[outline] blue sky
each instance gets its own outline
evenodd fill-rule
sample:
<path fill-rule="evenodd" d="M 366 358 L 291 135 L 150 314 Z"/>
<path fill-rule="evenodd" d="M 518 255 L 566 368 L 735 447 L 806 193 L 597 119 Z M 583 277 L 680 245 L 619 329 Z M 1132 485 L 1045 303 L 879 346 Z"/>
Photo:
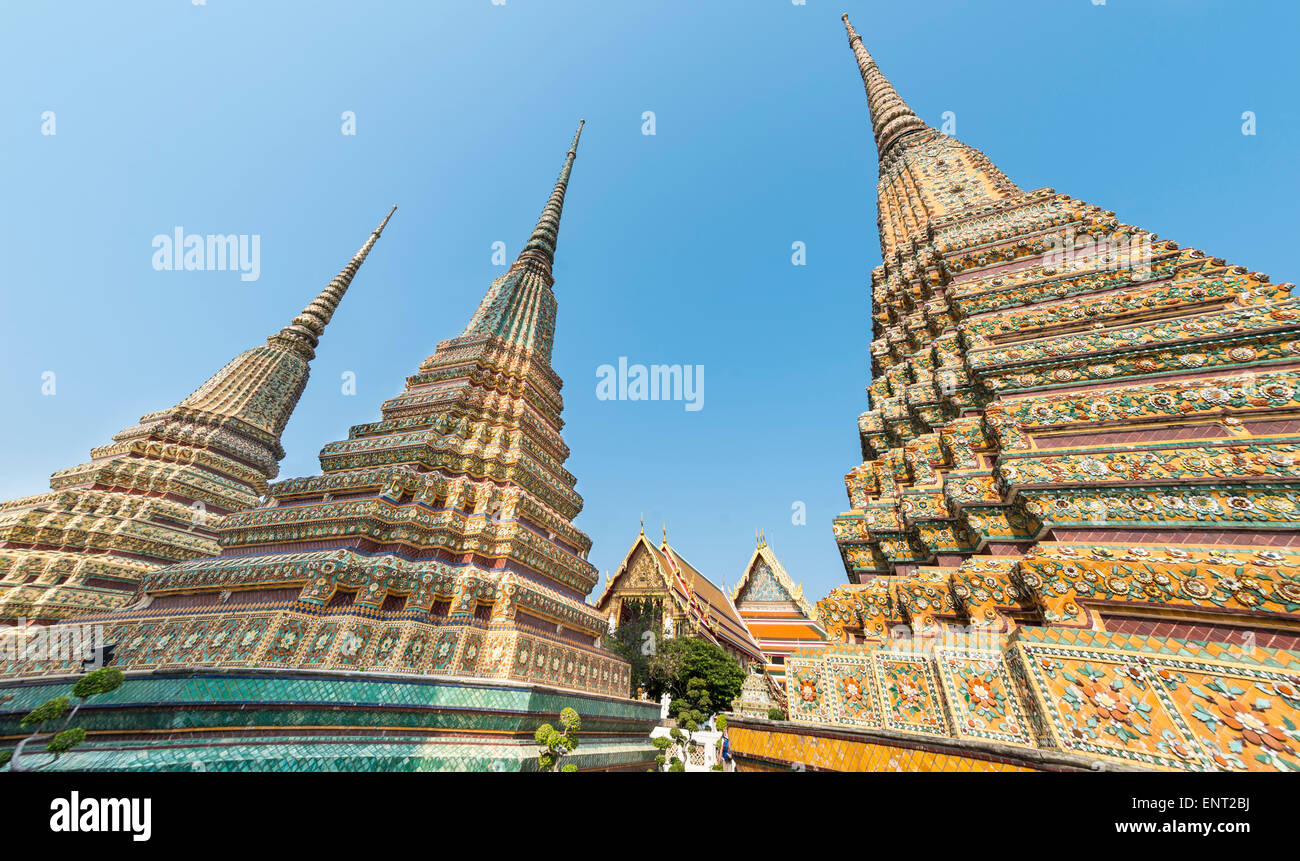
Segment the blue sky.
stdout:
<path fill-rule="evenodd" d="M 880 0 L 663 0 L 452 0 L 418 3 L 171 2 L 6 4 L 0 11 L 0 341 L 3 345 L 0 499 L 43 491 L 51 471 L 73 465 L 143 414 L 178 402 L 232 356 L 282 327 L 348 259 L 393 202 L 400 208 L 322 340 L 310 384 L 285 434 L 281 478 L 316 473 L 319 448 L 369 420 L 440 340 L 459 334 L 492 277 L 492 242 L 517 255 L 546 199 L 579 116 L 587 122 L 561 229 L 555 280 L 560 309 L 553 366 L 566 382 L 566 432 L 596 566 L 615 569 L 636 534 L 640 512 L 656 538 L 665 519 L 672 542 L 708 577 L 735 583 L 759 528 L 813 599 L 846 579 L 829 528 L 847 503 L 841 476 L 860 459 L 854 419 L 866 406 L 869 269 L 878 263 L 874 152 L 863 91 L 838 15 L 845 10 L 904 98 L 933 126 L 953 110 L 958 137 L 984 151 L 1023 189 L 1050 186 L 1113 210 L 1123 219 L 1285 281 L 1295 281 L 1296 116 L 1291 55 L 1299 17 L 1294 4 L 1090 1 L 884 3 Z M 151 238 L 179 226 L 190 232 L 260 234 L 261 278 L 246 284 L 233 272 L 155 272 Z M 679 402 L 597 401 L 596 368 L 619 360 L 705 366 L 705 408 L 691 412 Z M 792 242 L 807 243 L 807 266 L 790 264 Z M 356 112 L 357 135 L 341 135 L 341 112 Z M 1257 135 L 1241 135 L 1242 112 L 1256 112 Z M 42 112 L 55 111 L 56 135 L 41 135 Z M 340 393 L 345 371 L 356 373 L 357 395 Z M 56 395 L 42 395 L 43 372 L 56 372 Z M 656 112 L 656 135 L 641 134 L 645 110 Z M 806 504 L 807 525 L 792 524 L 793 503 Z"/>

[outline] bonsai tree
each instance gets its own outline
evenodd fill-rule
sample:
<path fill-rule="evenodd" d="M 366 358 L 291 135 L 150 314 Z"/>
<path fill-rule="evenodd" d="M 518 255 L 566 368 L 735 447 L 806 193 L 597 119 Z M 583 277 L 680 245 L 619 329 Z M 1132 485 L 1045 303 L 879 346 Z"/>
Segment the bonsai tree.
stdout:
<path fill-rule="evenodd" d="M 668 761 L 669 749 L 675 747 L 675 741 L 666 736 L 657 736 L 652 739 L 652 744 L 659 752 L 654 759 L 658 770 L 662 770 Z M 674 756 L 672 762 L 680 762 L 681 760 Z"/>
<path fill-rule="evenodd" d="M 538 759 L 539 769 L 545 772 L 577 772 L 577 766 L 573 764 L 560 766 L 560 759 L 578 746 L 577 734 L 581 725 L 580 717 L 574 708 L 564 708 L 560 714 L 560 722 L 563 727 L 563 733 L 548 723 L 541 726 L 535 731 L 535 739 L 541 748 Z"/>
<path fill-rule="evenodd" d="M 122 670 L 115 668 L 102 668 L 86 674 L 75 683 L 71 695 L 76 698 L 75 706 L 67 695 L 50 699 L 33 710 L 20 721 L 20 726 L 32 728 L 32 733 L 18 742 L 14 750 L 0 752 L 0 767 L 8 762 L 10 771 L 34 771 L 51 765 L 62 755 L 83 742 L 86 734 L 84 728 L 68 726 L 78 711 L 89 697 L 115 690 L 124 682 Z M 52 755 L 51 759 L 31 767 L 23 758 L 25 749 L 30 743 L 46 740 L 45 750 Z M 45 732 L 45 725 L 63 718 L 57 731 Z"/>

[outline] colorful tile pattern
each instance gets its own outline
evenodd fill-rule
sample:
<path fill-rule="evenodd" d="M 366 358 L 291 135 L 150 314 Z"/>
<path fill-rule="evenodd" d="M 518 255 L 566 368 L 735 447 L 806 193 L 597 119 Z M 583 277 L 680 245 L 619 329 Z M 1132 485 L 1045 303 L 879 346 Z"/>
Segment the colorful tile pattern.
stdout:
<path fill-rule="evenodd" d="M 1300 476 L 1300 305 L 1290 286 L 1121 222 L 1114 214 L 1050 189 L 1022 191 L 978 151 L 925 125 L 898 95 L 844 17 L 866 93 L 880 163 L 878 193 L 882 264 L 873 271 L 870 409 L 857 420 L 863 460 L 844 477 L 851 508 L 832 524 L 849 580 L 817 604 L 818 619 L 837 646 L 789 660 L 790 719 L 828 734 L 836 727 L 940 738 L 954 751 L 976 743 L 1091 757 L 1101 766 L 1194 770 L 1295 770 L 1297 711 L 1293 698 L 1300 644 Z"/>
<path fill-rule="evenodd" d="M 292 322 L 264 344 L 239 354 L 177 406 L 141 417 L 140 423 L 115 435 L 111 444 L 91 450 L 92 462 L 53 473 L 50 492 L 0 504 L 0 623 L 23 619 L 49 621 L 124 605 L 146 574 L 168 564 L 217 555 L 216 530 L 224 514 L 254 506 L 264 496 L 284 454 L 279 438 L 304 388 L 320 337 L 355 275 L 392 215 L 391 211 L 348 264 Z"/>
<path fill-rule="evenodd" d="M 58 768 L 76 770 L 318 771 L 421 770 L 535 770 L 537 750 L 530 737 L 540 723 L 554 720 L 562 708 L 574 707 L 583 715 L 582 745 L 575 761 L 583 769 L 648 768 L 656 752 L 647 740 L 658 717 L 658 706 L 622 699 L 591 697 L 537 688 L 412 679 L 402 680 L 277 672 L 254 674 L 190 674 L 129 677 L 122 687 L 85 706 L 77 719 L 89 732 L 88 743 L 60 761 Z M 0 737 L 20 736 L 18 721 L 31 707 L 68 690 L 69 682 L 16 684 L 6 689 L 15 699 L 0 707 Z M 127 737 L 127 741 L 103 741 L 104 734 Z"/>
<path fill-rule="evenodd" d="M 736 724 L 729 728 L 732 749 L 739 762 L 741 771 L 764 770 L 763 765 L 776 764 L 782 770 L 808 771 L 817 770 L 863 772 L 1029 772 L 1041 770 L 1030 765 L 922 747 L 911 747 L 839 738 L 813 732 L 796 733 L 774 731 Z"/>

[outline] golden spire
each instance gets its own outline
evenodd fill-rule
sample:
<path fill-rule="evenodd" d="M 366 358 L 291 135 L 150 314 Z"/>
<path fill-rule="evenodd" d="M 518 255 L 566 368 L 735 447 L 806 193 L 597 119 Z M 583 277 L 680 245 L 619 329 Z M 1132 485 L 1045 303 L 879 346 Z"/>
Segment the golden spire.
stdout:
<path fill-rule="evenodd" d="M 307 307 L 278 333 L 267 339 L 270 344 L 285 344 L 302 353 L 309 359 L 314 357 L 314 350 L 357 271 L 378 239 L 397 207 L 395 205 L 349 262 Z"/>
<path fill-rule="evenodd" d="M 842 17 L 847 30 L 850 46 L 854 53 L 866 91 L 878 153 L 882 158 L 892 143 L 907 133 L 927 129 L 926 124 L 908 107 L 882 72 L 849 21 L 845 13 Z"/>

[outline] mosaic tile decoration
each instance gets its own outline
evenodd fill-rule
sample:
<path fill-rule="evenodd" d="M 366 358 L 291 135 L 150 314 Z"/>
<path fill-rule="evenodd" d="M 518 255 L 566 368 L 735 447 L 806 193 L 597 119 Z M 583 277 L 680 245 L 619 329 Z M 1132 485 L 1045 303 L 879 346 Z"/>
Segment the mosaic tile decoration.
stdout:
<path fill-rule="evenodd" d="M 110 444 L 91 450 L 92 461 L 53 473 L 49 492 L 0 504 L 0 546 L 0 576 L 0 623 L 23 618 L 48 621 L 123 606 L 147 573 L 169 564 L 218 554 L 215 529 L 224 514 L 255 506 L 276 474 L 284 453 L 279 438 L 305 387 L 318 342 L 353 279 L 391 217 L 392 210 L 346 266 L 306 308 L 266 343 L 240 353 L 178 405 L 143 416 L 138 424 L 116 434 Z"/>
<path fill-rule="evenodd" d="M 819 731 L 831 731 L 837 726 L 890 731 L 903 735 L 1004 744 L 1031 749 L 1051 749 L 1144 768 L 1198 771 L 1300 771 L 1300 654 L 1288 650 L 1077 629 L 1020 627 L 1008 638 L 1005 651 L 938 648 L 924 654 L 892 652 L 873 645 L 839 645 L 801 655 L 790 667 L 790 721 Z"/>
<path fill-rule="evenodd" d="M 733 724 L 729 729 L 733 754 L 738 758 L 740 771 L 765 770 L 765 766 L 774 765 L 783 770 L 819 770 L 861 772 L 1031 772 L 1039 769 L 1027 765 L 929 748 L 917 748 L 830 737 L 811 730 L 805 733 L 780 732 Z"/>
<path fill-rule="evenodd" d="M 1032 746 L 1034 742 L 1031 723 L 1014 681 L 1001 653 L 993 651 L 953 650 L 940 649 L 935 656 L 938 672 L 952 719 L 953 736 Z"/>
<path fill-rule="evenodd" d="M 1236 645 L 1128 635 L 1109 635 L 1086 631 L 1026 631 L 1013 644 L 1055 745 L 1065 750 L 1118 758 L 1163 768 L 1205 771 L 1300 771 L 1300 655 L 1289 651 L 1259 648 L 1249 652 Z"/>
<path fill-rule="evenodd" d="M 535 769 L 536 747 L 530 736 L 540 723 L 555 721 L 562 708 L 575 707 L 583 717 L 583 744 L 575 761 L 581 768 L 604 769 L 648 765 L 655 755 L 648 733 L 658 720 L 659 705 L 615 698 L 586 696 L 543 688 L 489 685 L 440 680 L 345 677 L 311 674 L 264 673 L 255 675 L 207 674 L 129 677 L 119 689 L 95 699 L 80 711 L 77 722 L 89 732 L 88 744 L 60 761 L 60 768 L 112 770 L 525 770 Z M 70 683 L 32 682 L 3 688 L 13 699 L 0 706 L 0 736 L 18 738 L 20 716 L 50 697 L 67 693 Z M 107 732 L 124 738 L 108 743 L 97 738 Z"/>
<path fill-rule="evenodd" d="M 151 743 L 126 750 L 85 745 L 60 758 L 51 771 L 317 772 L 513 772 L 538 770 L 536 745 L 524 743 L 483 743 L 412 739 L 406 743 L 388 741 L 374 742 L 314 738 L 296 739 L 254 739 L 226 745 L 194 747 L 171 743 Z M 582 771 L 634 770 L 642 772 L 652 767 L 655 749 L 642 744 L 585 744 L 565 759 L 565 764 L 574 764 Z"/>

